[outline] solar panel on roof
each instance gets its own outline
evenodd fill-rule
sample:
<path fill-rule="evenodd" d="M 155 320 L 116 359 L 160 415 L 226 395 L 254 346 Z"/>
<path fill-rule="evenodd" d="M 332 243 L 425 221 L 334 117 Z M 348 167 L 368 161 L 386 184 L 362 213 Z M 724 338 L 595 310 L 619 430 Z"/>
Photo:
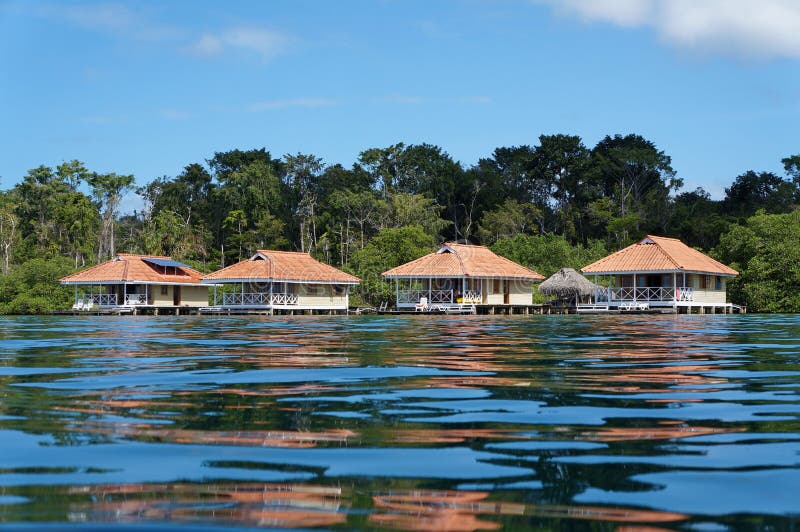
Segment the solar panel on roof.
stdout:
<path fill-rule="evenodd" d="M 142 260 L 149 263 L 164 267 L 174 267 L 189 268 L 190 266 L 171 259 L 151 258 L 143 258 Z"/>

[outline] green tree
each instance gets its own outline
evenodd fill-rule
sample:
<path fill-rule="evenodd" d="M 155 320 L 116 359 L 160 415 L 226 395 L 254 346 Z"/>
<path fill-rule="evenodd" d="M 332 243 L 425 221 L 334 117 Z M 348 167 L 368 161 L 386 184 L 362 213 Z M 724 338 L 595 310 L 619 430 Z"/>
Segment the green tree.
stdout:
<path fill-rule="evenodd" d="M 592 241 L 589 246 L 577 245 L 572 245 L 562 236 L 550 234 L 546 235 L 526 235 L 520 234 L 513 237 L 499 240 L 490 248 L 497 254 L 530 268 L 547 277 L 564 267 L 571 267 L 577 270 L 609 254 L 601 241 Z"/>
<path fill-rule="evenodd" d="M 196 257 L 203 254 L 202 248 L 204 244 L 202 235 L 196 234 L 195 230 L 184 218 L 173 211 L 164 209 L 159 212 L 148 222 L 143 226 L 142 237 L 144 252 L 147 254 L 171 256 L 176 259 L 183 260 Z"/>
<path fill-rule="evenodd" d="M 252 234 L 248 230 L 248 220 L 243 209 L 236 209 L 229 212 L 223 221 L 223 227 L 227 235 L 225 242 L 227 250 L 223 254 L 223 258 L 228 258 L 227 262 L 237 262 L 243 260 L 243 253 L 249 253 L 255 250 L 255 241 Z"/>
<path fill-rule="evenodd" d="M 329 198 L 329 203 L 335 214 L 336 224 L 332 231 L 339 236 L 341 265 L 347 264 L 350 256 L 355 249 L 363 249 L 368 238 L 378 225 L 380 217 L 381 203 L 372 191 L 355 192 L 348 189 L 335 191 Z"/>
<path fill-rule="evenodd" d="M 34 258 L 12 268 L 9 274 L 0 278 L 0 314 L 47 314 L 59 309 L 67 308 L 70 303 L 72 294 L 70 289 L 59 284 L 58 279 L 72 271 L 72 262 L 70 258 L 56 256 L 47 258 Z"/>
<path fill-rule="evenodd" d="M 755 214 L 757 210 L 763 209 L 767 214 L 777 214 L 789 212 L 795 203 L 796 185 L 792 182 L 784 179 L 770 172 L 756 172 L 751 170 L 737 176 L 732 185 L 725 189 L 726 196 L 723 202 L 726 211 L 732 215 L 741 218 L 746 218 Z"/>
<path fill-rule="evenodd" d="M 398 228 L 411 225 L 417 225 L 421 227 L 434 239 L 438 239 L 439 235 L 450 223 L 439 216 L 444 208 L 437 204 L 434 199 L 419 194 L 395 193 L 389 197 L 388 202 L 383 202 L 383 217 L 381 225 L 385 228 Z"/>
<path fill-rule="evenodd" d="M 800 154 L 796 154 L 785 158 L 781 160 L 781 161 L 788 176 L 789 175 L 793 181 L 797 189 L 800 189 Z"/>
<path fill-rule="evenodd" d="M 207 217 L 213 237 L 213 248 L 219 250 L 221 262 L 225 264 L 224 249 L 229 246 L 226 242 L 230 232 L 224 223 L 231 211 L 241 210 L 249 224 L 243 230 L 253 234 L 249 238 L 254 246 L 257 241 L 257 223 L 269 214 L 285 222 L 291 218 L 289 211 L 291 203 L 288 199 L 283 180 L 285 166 L 282 161 L 272 158 L 269 152 L 262 148 L 251 150 L 233 150 L 226 152 L 217 152 L 208 162 L 216 180 L 216 185 L 211 191 L 211 206 Z"/>
<path fill-rule="evenodd" d="M 578 136 L 558 134 L 554 135 L 541 135 L 533 153 L 532 172 L 542 191 L 548 190 L 550 194 L 546 201 L 553 203 L 552 220 L 542 223 L 546 229 L 563 235 L 573 242 L 579 238 L 583 240 L 579 202 L 589 189 L 585 185 L 590 159 L 590 152 Z"/>
<path fill-rule="evenodd" d="M 100 224 L 100 218 L 97 208 L 85 194 L 78 192 L 70 192 L 62 195 L 52 214 L 52 218 L 57 239 L 60 243 L 60 252 L 73 258 L 75 268 L 86 266 L 86 258 L 92 256 L 98 242 L 98 228 Z"/>
<path fill-rule="evenodd" d="M 42 165 L 36 168 L 29 170 L 20 183 L 14 187 L 12 194 L 15 198 L 16 210 L 20 223 L 21 236 L 25 244 L 26 256 L 31 257 L 39 253 L 57 253 L 59 246 L 55 239 L 52 222 L 54 209 L 58 204 L 61 197 L 71 191 L 68 184 L 64 181 L 49 167 Z"/>
<path fill-rule="evenodd" d="M 503 204 L 491 211 L 484 212 L 479 225 L 478 234 L 482 243 L 486 245 L 492 245 L 501 239 L 513 237 L 530 231 L 532 227 L 538 227 L 538 221 L 541 217 L 541 211 L 530 203 L 523 204 L 513 199 L 507 199 Z"/>
<path fill-rule="evenodd" d="M 709 193 L 698 187 L 695 191 L 679 194 L 674 199 L 673 215 L 667 233 L 679 238 L 689 246 L 710 249 L 718 244 L 720 236 L 727 231 L 731 221 L 729 216 L 725 213 L 721 202 L 712 200 Z"/>
<path fill-rule="evenodd" d="M 416 225 L 403 226 L 405 227 L 383 229 L 362 249 L 353 254 L 348 270 L 361 279 L 361 283 L 356 293 L 355 303 L 364 302 L 376 306 L 384 301 L 394 301 L 394 295 L 393 288 L 381 277 L 381 273 L 391 268 L 420 257 L 433 251 L 435 240 L 423 227 Z"/>
<path fill-rule="evenodd" d="M 713 250 L 712 255 L 740 272 L 740 276 L 729 283 L 728 294 L 732 301 L 745 304 L 749 310 L 757 312 L 800 312 L 800 209 L 790 213 L 769 215 L 761 212 L 749 218 L 742 224 L 733 225 L 721 238 L 718 246 Z"/>
<path fill-rule="evenodd" d="M 442 230 L 452 225 L 454 238 L 457 238 L 461 214 L 466 206 L 464 198 L 458 193 L 464 189 L 462 185 L 465 175 L 460 163 L 455 161 L 440 147 L 428 144 L 405 146 L 402 142 L 382 149 L 375 148 L 364 151 L 360 154 L 358 168 L 371 177 L 372 182 L 379 187 L 381 199 L 390 202 L 392 194 L 421 195 L 429 198 L 441 207 L 445 218 L 453 222 L 442 226 Z"/>
<path fill-rule="evenodd" d="M 318 236 L 317 229 L 320 186 L 320 177 L 324 167 L 323 160 L 312 155 L 299 153 L 295 155 L 284 155 L 287 184 L 290 188 L 292 195 L 293 214 L 299 225 L 300 251 L 311 251 L 317 244 Z"/>
<path fill-rule="evenodd" d="M 9 274 L 12 254 L 19 238 L 19 234 L 18 230 L 19 224 L 19 220 L 15 212 L 15 205 L 12 203 L 7 194 L 0 192 L 0 251 L 2 254 L 2 269 L 4 276 Z"/>
<path fill-rule="evenodd" d="M 134 179 L 133 175 L 119 175 L 115 173 L 99 174 L 94 172 L 86 180 L 92 188 L 92 194 L 102 209 L 101 227 L 98 250 L 98 264 L 105 258 L 113 257 L 116 253 L 115 236 L 115 224 L 119 203 L 125 193 L 133 189 Z"/>
<path fill-rule="evenodd" d="M 625 136 L 617 135 L 613 137 L 607 136 L 599 142 L 591 152 L 591 171 L 594 184 L 605 198 L 611 198 L 616 210 L 614 217 L 618 220 L 608 220 L 618 234 L 615 239 L 617 244 L 623 244 L 643 231 L 651 231 L 659 227 L 663 231 L 670 218 L 670 193 L 679 189 L 682 185 L 671 165 L 671 158 L 649 141 L 638 135 L 630 134 Z"/>

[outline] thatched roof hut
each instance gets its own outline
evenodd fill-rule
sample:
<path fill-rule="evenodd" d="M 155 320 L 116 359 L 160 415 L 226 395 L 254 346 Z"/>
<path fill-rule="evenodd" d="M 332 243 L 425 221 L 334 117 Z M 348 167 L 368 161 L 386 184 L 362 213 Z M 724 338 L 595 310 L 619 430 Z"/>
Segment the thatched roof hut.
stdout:
<path fill-rule="evenodd" d="M 553 295 L 563 299 L 567 299 L 593 296 L 597 286 L 575 270 L 571 268 L 563 268 L 554 274 L 541 283 L 538 288 L 540 292 L 545 295 Z"/>

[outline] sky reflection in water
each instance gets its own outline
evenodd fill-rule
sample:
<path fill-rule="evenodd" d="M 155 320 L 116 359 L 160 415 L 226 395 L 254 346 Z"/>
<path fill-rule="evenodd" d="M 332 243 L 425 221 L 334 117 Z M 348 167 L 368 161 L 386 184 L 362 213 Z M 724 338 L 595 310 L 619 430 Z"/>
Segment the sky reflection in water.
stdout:
<path fill-rule="evenodd" d="M 216 526 L 490 530 L 541 527 L 582 529 L 601 522 L 611 529 L 641 526 L 664 528 L 791 527 L 800 520 L 800 317 L 736 316 L 303 317 L 262 318 L 208 317 L 0 318 L 0 523 L 109 523 Z"/>

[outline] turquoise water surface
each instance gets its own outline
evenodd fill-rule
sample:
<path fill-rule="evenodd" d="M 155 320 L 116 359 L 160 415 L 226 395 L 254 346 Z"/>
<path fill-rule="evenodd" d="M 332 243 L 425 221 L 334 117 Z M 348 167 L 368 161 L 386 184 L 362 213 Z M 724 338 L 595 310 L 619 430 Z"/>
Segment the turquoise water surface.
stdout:
<path fill-rule="evenodd" d="M 0 317 L 0 527 L 30 525 L 66 528 L 111 524 L 145 529 L 186 527 L 463 530 L 593 529 L 597 530 L 715 530 L 800 529 L 800 317 L 792 315 L 638 316 L 69 317 Z"/>

